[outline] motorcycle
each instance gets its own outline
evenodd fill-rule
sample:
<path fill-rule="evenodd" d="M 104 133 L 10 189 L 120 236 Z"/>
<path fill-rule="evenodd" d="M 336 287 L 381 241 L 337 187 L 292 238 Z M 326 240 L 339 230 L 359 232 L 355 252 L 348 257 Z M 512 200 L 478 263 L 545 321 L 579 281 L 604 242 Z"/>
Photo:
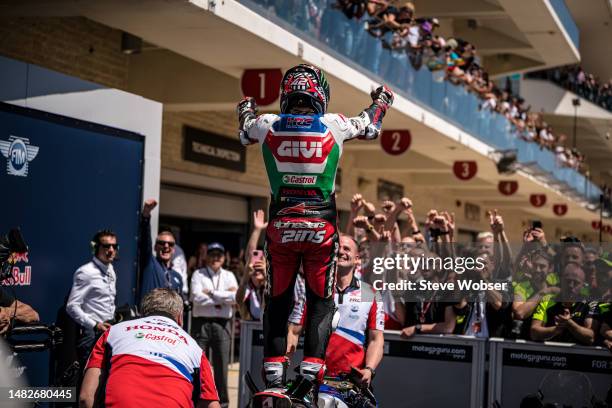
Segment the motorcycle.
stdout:
<path fill-rule="evenodd" d="M 252 398 L 248 405 L 249 408 L 377 408 L 377 401 L 370 389 L 360 385 L 358 372 L 353 369 L 350 374 L 340 377 L 325 378 L 316 393 L 311 392 L 313 384 L 306 380 L 298 378 L 283 387 L 258 390 L 248 371 L 245 376 L 247 386 L 251 392 Z M 313 402 L 316 397 L 316 404 Z"/>

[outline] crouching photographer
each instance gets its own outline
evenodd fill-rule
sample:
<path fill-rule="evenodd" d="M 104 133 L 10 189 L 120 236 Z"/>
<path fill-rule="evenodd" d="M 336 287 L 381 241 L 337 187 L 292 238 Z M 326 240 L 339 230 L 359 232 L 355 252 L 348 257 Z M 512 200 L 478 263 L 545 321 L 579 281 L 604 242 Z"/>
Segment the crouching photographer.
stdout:
<path fill-rule="evenodd" d="M 9 331 L 13 324 L 17 322 L 22 323 L 31 323 L 39 321 L 39 314 L 29 305 L 19 301 L 6 289 L 0 285 L 0 335 L 6 335 Z"/>
<path fill-rule="evenodd" d="M 39 319 L 39 314 L 30 306 L 17 300 L 10 286 L 14 283 L 11 275 L 13 266 L 27 253 L 27 249 L 19 230 L 12 230 L 9 234 L 0 237 L 0 365 L 0 387 L 20 387 L 24 386 L 23 368 L 19 360 L 15 358 L 16 352 L 10 336 L 16 332 L 14 328 L 18 324 L 36 323 Z M 7 402 L 1 406 L 20 407 L 24 405 L 18 403 L 12 404 Z"/>
<path fill-rule="evenodd" d="M 17 300 L 12 292 L 8 288 L 11 283 L 11 270 L 13 265 L 20 259 L 20 255 L 27 253 L 27 247 L 24 242 L 19 230 L 15 229 L 5 236 L 0 238 L 0 335 L 5 336 L 16 322 L 21 323 L 31 323 L 39 321 L 39 314 L 30 306 Z"/>

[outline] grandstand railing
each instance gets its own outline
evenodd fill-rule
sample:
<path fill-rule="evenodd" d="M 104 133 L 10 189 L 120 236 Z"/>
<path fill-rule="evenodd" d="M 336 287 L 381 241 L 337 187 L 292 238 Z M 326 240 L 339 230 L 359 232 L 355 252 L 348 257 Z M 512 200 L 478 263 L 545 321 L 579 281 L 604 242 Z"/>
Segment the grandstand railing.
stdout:
<path fill-rule="evenodd" d="M 550 4 L 576 49 L 580 48 L 579 47 L 579 29 L 572 16 L 564 0 L 549 0 L 549 4 Z"/>
<path fill-rule="evenodd" d="M 339 59 L 346 64 L 370 77 L 376 78 L 393 86 L 394 90 L 428 110 L 435 113 L 491 146 L 495 150 L 517 149 L 519 163 L 535 166 L 539 169 L 539 177 L 558 185 L 560 183 L 577 195 L 589 201 L 598 201 L 601 190 L 575 170 L 561 167 L 552 152 L 520 139 L 515 128 L 505 117 L 494 112 L 480 108 L 481 100 L 462 86 L 455 85 L 445 80 L 443 71 L 431 71 L 424 65 L 418 70 L 414 69 L 405 53 L 383 49 L 380 39 L 374 37 L 364 30 L 365 17 L 360 21 L 349 19 L 338 10 L 327 7 L 323 12 L 319 29 L 309 14 L 309 2 L 293 1 L 276 2 L 269 0 L 238 0 L 243 4 L 262 16 Z"/>

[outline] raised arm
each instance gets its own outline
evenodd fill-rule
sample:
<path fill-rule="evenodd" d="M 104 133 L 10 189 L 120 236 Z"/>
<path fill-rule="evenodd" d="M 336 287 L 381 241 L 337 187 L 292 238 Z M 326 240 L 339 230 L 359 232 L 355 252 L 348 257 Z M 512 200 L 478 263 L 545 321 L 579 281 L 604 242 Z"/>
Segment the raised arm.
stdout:
<path fill-rule="evenodd" d="M 491 228 L 494 235 L 494 249 L 495 271 L 497 272 L 502 271 L 504 277 L 511 275 L 512 259 L 512 254 L 508 239 L 505 232 L 503 218 L 498 213 L 497 209 L 496 209 L 489 213 Z"/>
<path fill-rule="evenodd" d="M 139 248 L 141 267 L 140 265 L 141 271 L 146 266 L 153 254 L 151 234 L 151 227 L 150 225 L 151 213 L 157 205 L 156 199 L 147 199 L 143 205 L 142 216 L 140 226 L 140 238 L 139 240 L 140 244 Z"/>
<path fill-rule="evenodd" d="M 399 226 L 397 222 L 398 217 L 402 210 L 401 206 L 396 204 L 389 200 L 385 200 L 382 204 L 381 208 L 386 216 L 385 226 L 384 229 L 391 232 L 391 236 L 392 242 L 401 242 L 401 236 Z"/>
<path fill-rule="evenodd" d="M 259 209 L 253 213 L 253 229 L 246 247 L 245 262 L 247 266 L 250 262 L 250 258 L 253 252 L 253 251 L 257 249 L 257 245 L 262 231 L 265 230 L 268 224 L 265 220 L 265 214 L 263 210 Z"/>
<path fill-rule="evenodd" d="M 352 117 L 343 123 L 339 123 L 341 132 L 345 141 L 355 138 L 370 140 L 378 138 L 382 125 L 382 121 L 387 111 L 393 103 L 394 95 L 390 88 L 383 85 L 371 92 L 372 104 L 361 112 L 358 116 Z"/>
<path fill-rule="evenodd" d="M 238 103 L 237 108 L 239 123 L 239 138 L 241 143 L 246 146 L 252 144 L 262 142 L 266 135 L 268 130 L 278 118 L 278 115 L 264 114 L 257 116 L 258 108 L 254 98 L 250 97 L 246 97 Z"/>
<path fill-rule="evenodd" d="M 246 97 L 240 101 L 237 106 L 237 110 L 239 121 L 239 138 L 242 144 L 246 146 L 250 144 L 257 143 L 258 139 L 249 136 L 249 130 L 254 127 L 257 117 L 258 108 L 254 98 L 250 97 Z"/>
<path fill-rule="evenodd" d="M 438 322 L 430 324 L 423 324 L 421 329 L 421 333 L 430 334 L 452 334 L 454 330 L 456 323 L 456 315 L 451 305 L 445 307 L 445 314 L 443 322 Z"/>
<path fill-rule="evenodd" d="M 355 230 L 353 222 L 353 219 L 359 215 L 359 211 L 364 207 L 364 201 L 362 195 L 358 193 L 353 196 L 351 200 L 351 207 L 350 214 L 347 220 L 347 224 L 344 230 L 346 234 L 355 237 Z"/>

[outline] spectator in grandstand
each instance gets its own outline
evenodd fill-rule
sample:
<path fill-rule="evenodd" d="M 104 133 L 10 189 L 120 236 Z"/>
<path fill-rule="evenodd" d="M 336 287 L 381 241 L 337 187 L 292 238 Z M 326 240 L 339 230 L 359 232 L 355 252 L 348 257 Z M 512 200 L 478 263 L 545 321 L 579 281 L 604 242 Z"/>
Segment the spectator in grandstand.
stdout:
<path fill-rule="evenodd" d="M 140 309 L 144 317 L 119 323 L 111 328 L 98 340 L 88 361 L 79 399 L 79 407 L 90 408 L 95 406 L 148 407 L 186 407 L 195 405 L 199 408 L 219 408 L 219 400 L 206 355 L 193 338 L 181 328 L 183 323 L 183 300 L 176 291 L 165 288 L 157 288 L 148 292 L 143 298 Z"/>
<path fill-rule="evenodd" d="M 542 78 L 552 81 L 584 98 L 589 100 L 605 109 L 612 110 L 612 80 L 607 82 L 603 82 L 593 75 L 585 72 L 579 64 L 574 66 L 567 66 L 555 68 L 547 70 L 529 73 L 527 77 L 536 78 Z"/>
<path fill-rule="evenodd" d="M 588 345 L 593 344 L 595 337 L 593 326 L 593 316 L 596 312 L 594 303 L 587 303 L 581 293 L 585 283 L 585 273 L 581 265 L 573 261 L 565 264 L 561 278 L 561 292 L 557 295 L 550 295 L 544 298 L 538 305 L 532 319 L 531 332 L 531 339 L 538 341 L 549 340 L 563 342 L 578 343 Z"/>
<path fill-rule="evenodd" d="M 219 394 L 221 404 L 228 404 L 227 381 L 227 372 L 229 360 L 230 342 L 230 324 L 233 313 L 233 306 L 236 302 L 236 295 L 238 284 L 233 273 L 223 268 L 225 260 L 225 249 L 222 244 L 215 242 L 208 245 L 207 258 L 205 267 L 194 272 L 191 282 L 190 299 L 193 303 L 192 334 L 204 351 L 211 350 L 215 381 Z"/>
<path fill-rule="evenodd" d="M 327 10 L 334 8 L 340 9 L 345 16 L 349 19 L 353 19 L 354 18 L 358 20 L 364 15 L 367 9 L 367 1 L 339 0 L 330 6 Z M 330 20 L 323 19 L 324 23 L 328 23 Z"/>
<path fill-rule="evenodd" d="M 540 145 L 547 148 L 551 149 L 555 140 L 554 136 L 552 133 L 552 127 L 549 125 L 545 124 L 545 126 L 541 128 L 539 133 L 538 136 Z"/>
<path fill-rule="evenodd" d="M 170 230 L 160 231 L 155 241 L 154 254 L 151 239 L 151 227 L 150 223 L 151 211 L 157 206 L 157 202 L 153 199 L 149 199 L 144 202 L 140 224 L 140 229 L 139 266 L 141 271 L 142 283 L 140 294 L 141 299 L 151 290 L 157 288 L 170 288 L 182 294 L 183 284 L 181 274 L 175 270 L 172 261 L 175 250 L 176 240 L 174 235 Z"/>
<path fill-rule="evenodd" d="M 530 107 L 524 107 L 524 100 L 517 95 L 513 95 L 509 86 L 504 91 L 497 88 L 480 65 L 481 61 L 474 45 L 460 38 L 445 39 L 433 32 L 440 25 L 436 18 L 422 18 L 414 19 L 415 9 L 412 2 L 400 3 L 380 0 L 372 1 L 339 0 L 334 6 L 326 8 L 323 13 L 320 40 L 328 43 L 345 55 L 353 57 L 372 72 L 385 76 L 403 87 L 413 80 L 411 75 L 406 75 L 402 68 L 407 58 L 417 71 L 424 64 L 433 72 L 437 71 L 446 75 L 433 74 L 458 85 L 465 85 L 468 90 L 477 94 L 483 101 L 479 108 L 495 111 L 503 115 L 511 122 L 518 137 L 526 141 L 539 143 L 541 147 L 555 151 L 561 164 L 585 173 L 584 155 L 574 150 L 565 149 L 559 135 L 555 134 L 551 127 L 541 121 L 543 116 L 530 112 Z M 600 86 L 595 77 L 580 70 L 573 76 L 576 89 L 583 89 L 586 97 L 594 98 L 604 107 L 612 108 L 612 81 Z M 360 19 L 366 12 L 370 18 L 366 23 L 366 32 L 380 41 L 374 41 L 356 30 L 358 24 L 348 24 L 351 18 Z M 331 8 L 339 8 L 348 19 L 337 21 L 338 13 Z M 390 49 L 391 53 L 382 53 L 383 48 Z M 563 152 L 556 151 L 556 147 L 563 147 Z"/>
<path fill-rule="evenodd" d="M 77 343 L 77 356 L 82 368 L 95 342 L 100 335 L 109 329 L 114 320 L 116 289 L 116 274 L 112 264 L 116 257 L 119 249 L 115 233 L 109 230 L 101 230 L 94 235 L 90 243 L 93 256 L 92 260 L 78 268 L 74 274 L 72 287 L 66 305 L 66 311 L 79 327 L 79 333 Z"/>

